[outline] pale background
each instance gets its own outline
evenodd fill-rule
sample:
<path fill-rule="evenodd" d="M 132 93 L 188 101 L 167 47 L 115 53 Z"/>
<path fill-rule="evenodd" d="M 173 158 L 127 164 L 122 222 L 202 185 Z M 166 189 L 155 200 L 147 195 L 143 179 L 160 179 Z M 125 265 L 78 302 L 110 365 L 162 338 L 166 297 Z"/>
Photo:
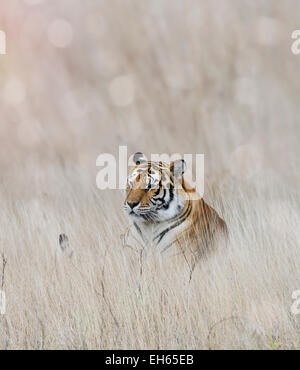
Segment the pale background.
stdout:
<path fill-rule="evenodd" d="M 7 259 L 3 288 L 7 299 L 6 315 L 0 317 L 0 348 L 170 348 L 298 348 L 300 344 L 300 316 L 291 314 L 292 292 L 300 288 L 299 265 L 300 212 L 299 183 L 300 56 L 293 55 L 291 33 L 300 27 L 300 1 L 202 1 L 28 0 L 3 0 L 0 5 L 0 27 L 7 35 L 7 55 L 0 55 L 0 201 L 0 251 Z M 231 239 L 227 252 L 215 255 L 202 262 L 189 285 L 184 271 L 168 271 L 162 266 L 145 268 L 141 286 L 138 290 L 134 269 L 130 270 L 119 237 L 128 223 L 122 211 L 122 194 L 118 191 L 101 192 L 96 187 L 96 157 L 103 152 L 118 154 L 118 145 L 127 145 L 129 154 L 138 150 L 147 153 L 205 153 L 205 197 L 228 222 Z M 63 231 L 70 237 L 67 255 L 61 255 L 57 238 Z"/>

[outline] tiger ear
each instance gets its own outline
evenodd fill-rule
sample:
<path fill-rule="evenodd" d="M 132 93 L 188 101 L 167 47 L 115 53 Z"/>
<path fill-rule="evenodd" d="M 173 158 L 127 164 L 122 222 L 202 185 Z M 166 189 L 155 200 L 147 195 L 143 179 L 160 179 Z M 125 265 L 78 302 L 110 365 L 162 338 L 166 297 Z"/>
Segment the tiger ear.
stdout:
<path fill-rule="evenodd" d="M 186 164 L 185 160 L 181 159 L 179 160 L 177 160 L 170 163 L 170 168 L 171 172 L 176 180 L 180 180 L 182 177 L 186 169 Z"/>
<path fill-rule="evenodd" d="M 143 153 L 139 152 L 136 152 L 134 155 L 133 160 L 136 165 L 138 165 L 142 163 L 142 162 L 146 162 L 146 159 Z"/>

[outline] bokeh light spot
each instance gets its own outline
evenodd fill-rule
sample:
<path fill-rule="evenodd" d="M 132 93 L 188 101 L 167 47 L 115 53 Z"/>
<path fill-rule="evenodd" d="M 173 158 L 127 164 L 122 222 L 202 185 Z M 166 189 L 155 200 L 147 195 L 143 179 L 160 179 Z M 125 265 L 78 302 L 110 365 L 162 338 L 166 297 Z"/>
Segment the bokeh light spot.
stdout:
<path fill-rule="evenodd" d="M 12 77 L 14 78 L 9 78 L 5 84 L 3 89 L 2 92 L 2 97 L 5 103 L 15 105 L 22 103 L 24 101 L 26 94 L 26 90 L 24 85 L 21 81 L 16 78 Z"/>
<path fill-rule="evenodd" d="M 30 5 L 37 5 L 44 2 L 46 0 L 23 0 L 25 4 Z"/>
<path fill-rule="evenodd" d="M 261 17 L 258 19 L 257 30 L 257 40 L 260 44 L 268 46 L 272 46 L 278 44 L 282 39 L 282 28 L 281 24 L 277 19 L 269 17 Z"/>
<path fill-rule="evenodd" d="M 124 75 L 122 76 L 116 77 L 116 78 L 112 80 L 109 86 L 109 93 L 112 101 L 115 105 L 120 106 L 126 106 L 130 104 L 134 101 L 135 95 L 135 89 L 133 80 L 131 76 L 129 75 Z"/>
<path fill-rule="evenodd" d="M 58 48 L 63 48 L 68 47 L 71 43 L 73 39 L 73 30 L 71 24 L 65 20 L 61 19 L 55 19 L 50 25 L 48 29 L 48 39 L 52 45 L 53 45 Z"/>

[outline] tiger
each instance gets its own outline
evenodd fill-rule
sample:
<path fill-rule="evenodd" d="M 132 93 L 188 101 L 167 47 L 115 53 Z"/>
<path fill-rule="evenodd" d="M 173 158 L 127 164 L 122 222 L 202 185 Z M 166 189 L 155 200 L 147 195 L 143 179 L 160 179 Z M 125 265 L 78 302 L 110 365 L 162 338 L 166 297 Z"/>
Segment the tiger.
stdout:
<path fill-rule="evenodd" d="M 184 175 L 186 168 L 186 163 L 183 158 L 169 163 L 161 162 L 147 161 L 142 153 L 138 152 L 133 157 L 133 165 L 129 170 L 126 185 L 124 207 L 132 222 L 130 226 L 123 236 L 123 244 L 132 248 L 133 243 L 140 251 L 148 251 L 153 249 L 163 255 L 170 256 L 180 256 L 188 265 L 191 273 L 202 256 L 215 248 L 216 240 L 220 237 L 224 240 L 228 238 L 228 230 L 225 222 L 212 207 L 207 204 L 185 180 Z"/>

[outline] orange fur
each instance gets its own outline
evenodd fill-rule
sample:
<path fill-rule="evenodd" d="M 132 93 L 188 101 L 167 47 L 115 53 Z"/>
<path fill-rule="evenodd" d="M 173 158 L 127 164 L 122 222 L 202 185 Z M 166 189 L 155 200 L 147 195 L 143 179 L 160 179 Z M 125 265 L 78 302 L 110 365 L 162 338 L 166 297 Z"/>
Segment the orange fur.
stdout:
<path fill-rule="evenodd" d="M 215 247 L 217 239 L 221 236 L 227 236 L 227 227 L 225 222 L 212 207 L 210 207 L 201 197 L 195 197 L 196 191 L 185 182 L 183 177 L 181 177 L 181 185 L 173 190 L 173 195 L 172 202 L 177 202 L 183 205 L 179 212 L 169 219 L 161 221 L 158 217 L 151 219 L 143 219 L 134 214 L 134 230 L 138 232 L 145 243 L 152 244 L 159 246 L 162 253 L 175 246 L 180 255 L 184 256 L 192 271 L 197 261 L 209 251 Z M 149 162 L 136 166 L 131 169 L 130 174 L 138 172 L 131 185 L 127 184 L 125 205 L 131 204 L 138 204 L 139 210 L 150 209 L 152 205 L 151 200 L 153 201 L 157 192 L 162 191 L 163 187 L 169 191 L 168 185 L 174 185 L 176 181 L 172 172 L 172 163 L 168 167 L 165 163 L 159 167 L 160 173 L 160 183 L 150 189 L 147 189 L 147 172 L 149 175 L 149 167 L 153 167 L 153 163 Z M 148 238 L 149 230 L 152 230 L 152 237 Z M 166 169 L 168 170 L 166 176 L 161 173 Z"/>

